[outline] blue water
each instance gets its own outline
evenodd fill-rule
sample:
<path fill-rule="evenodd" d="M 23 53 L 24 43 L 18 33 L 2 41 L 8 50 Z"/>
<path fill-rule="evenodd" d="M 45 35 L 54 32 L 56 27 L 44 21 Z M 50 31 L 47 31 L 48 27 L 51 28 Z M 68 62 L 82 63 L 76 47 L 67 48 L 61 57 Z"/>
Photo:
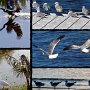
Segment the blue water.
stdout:
<path fill-rule="evenodd" d="M 68 31 L 33 31 L 32 34 L 32 66 L 35 67 L 90 67 L 90 53 L 83 53 L 79 51 L 81 50 L 73 50 L 63 51 L 63 48 L 66 46 L 74 44 L 78 45 L 82 45 L 86 40 L 90 38 L 90 31 L 70 31 L 66 30 Z M 58 36 L 62 36 L 60 35 L 65 35 L 65 37 L 61 40 L 62 41 L 58 43 L 54 51 L 59 54 L 57 58 L 52 60 L 48 59 L 48 57 L 43 56 L 40 50 L 39 50 L 33 45 L 36 45 L 41 48 L 45 50 L 46 52 L 48 49 L 48 45 L 49 47 L 50 42 L 57 38 Z"/>
<path fill-rule="evenodd" d="M 43 3 L 47 3 L 46 2 L 50 5 L 51 8 L 49 12 L 54 12 L 55 14 L 56 11 L 54 5 L 55 2 L 59 2 L 59 3 L 63 8 L 66 13 L 67 13 L 69 9 L 73 10 L 74 11 L 81 11 L 82 6 L 85 5 L 87 9 L 88 8 L 90 11 L 90 0 L 36 0 L 40 5 L 41 11 L 43 11 L 45 10 L 41 7 L 43 7 Z"/>

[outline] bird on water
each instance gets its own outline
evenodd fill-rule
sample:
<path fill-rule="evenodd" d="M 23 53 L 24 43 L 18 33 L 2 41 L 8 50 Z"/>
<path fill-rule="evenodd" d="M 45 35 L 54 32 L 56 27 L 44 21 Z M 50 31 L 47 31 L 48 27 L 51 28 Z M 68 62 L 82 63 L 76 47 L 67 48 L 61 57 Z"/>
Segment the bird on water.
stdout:
<path fill-rule="evenodd" d="M 53 53 L 54 49 L 56 46 L 61 40 L 62 39 L 66 36 L 65 35 L 61 35 L 63 36 L 60 36 L 56 39 L 51 42 L 47 52 L 43 50 L 44 49 L 37 47 L 39 46 L 33 45 L 40 50 L 41 52 L 42 50 L 42 54 L 46 56 L 50 59 L 54 59 L 58 57 L 58 53 Z"/>

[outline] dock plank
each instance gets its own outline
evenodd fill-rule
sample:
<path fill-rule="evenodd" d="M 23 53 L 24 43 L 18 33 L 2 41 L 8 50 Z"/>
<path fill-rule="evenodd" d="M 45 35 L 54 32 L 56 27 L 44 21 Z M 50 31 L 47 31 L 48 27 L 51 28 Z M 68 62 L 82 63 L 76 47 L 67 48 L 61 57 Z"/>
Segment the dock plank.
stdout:
<path fill-rule="evenodd" d="M 80 28 L 90 20 L 86 18 L 85 18 L 80 18 L 77 22 L 70 27 L 70 29 L 82 29 Z"/>
<path fill-rule="evenodd" d="M 80 18 L 76 18 L 70 17 L 66 20 L 55 29 L 66 29 L 79 19 Z"/>
<path fill-rule="evenodd" d="M 44 27 L 42 28 L 45 29 L 53 29 L 67 17 L 63 17 L 62 19 L 62 16 L 57 16 L 57 18 L 56 18 L 51 22 Z"/>
<path fill-rule="evenodd" d="M 89 22 L 81 29 L 87 29 L 85 28 L 90 29 L 90 19 Z"/>
<path fill-rule="evenodd" d="M 45 18 L 43 18 L 31 27 L 33 27 L 33 29 L 40 29 L 49 22 L 56 18 L 57 17 L 54 13 L 53 15 L 49 15 Z"/>

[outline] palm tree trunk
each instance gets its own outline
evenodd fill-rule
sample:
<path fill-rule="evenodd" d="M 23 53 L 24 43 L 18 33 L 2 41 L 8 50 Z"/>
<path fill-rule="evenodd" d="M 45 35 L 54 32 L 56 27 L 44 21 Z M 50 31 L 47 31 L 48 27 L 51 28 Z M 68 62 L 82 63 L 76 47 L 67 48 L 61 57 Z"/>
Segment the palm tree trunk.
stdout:
<path fill-rule="evenodd" d="M 29 80 L 30 79 L 26 78 L 27 82 L 27 90 L 30 90 L 30 85 Z"/>

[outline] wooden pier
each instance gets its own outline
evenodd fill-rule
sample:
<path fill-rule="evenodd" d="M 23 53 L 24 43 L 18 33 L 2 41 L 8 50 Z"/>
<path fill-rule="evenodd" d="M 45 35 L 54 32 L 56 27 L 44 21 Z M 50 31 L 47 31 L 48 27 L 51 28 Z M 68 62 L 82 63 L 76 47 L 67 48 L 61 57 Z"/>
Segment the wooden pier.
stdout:
<path fill-rule="evenodd" d="M 81 15 L 80 14 L 77 18 L 75 17 L 71 17 L 70 15 L 70 18 L 67 14 L 63 14 L 63 16 L 57 15 L 54 13 L 50 13 L 50 15 L 47 15 L 47 16 L 43 18 L 39 17 L 36 16 L 36 12 L 33 12 L 32 15 L 32 28 L 35 29 L 90 29 L 90 16 L 84 17 Z"/>

